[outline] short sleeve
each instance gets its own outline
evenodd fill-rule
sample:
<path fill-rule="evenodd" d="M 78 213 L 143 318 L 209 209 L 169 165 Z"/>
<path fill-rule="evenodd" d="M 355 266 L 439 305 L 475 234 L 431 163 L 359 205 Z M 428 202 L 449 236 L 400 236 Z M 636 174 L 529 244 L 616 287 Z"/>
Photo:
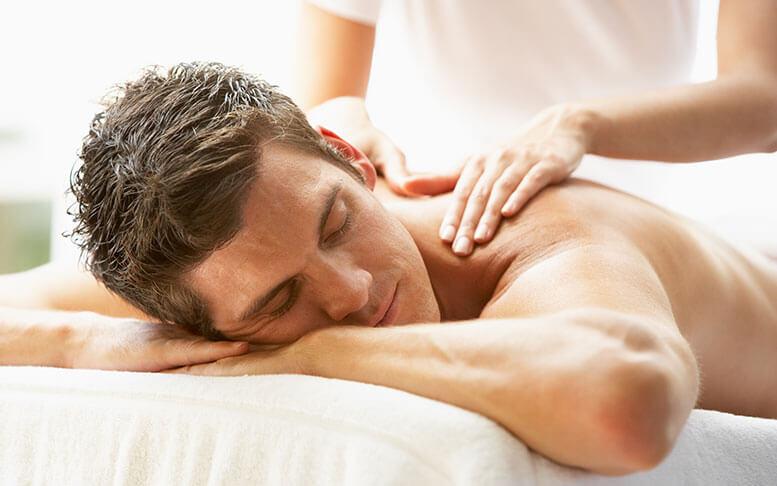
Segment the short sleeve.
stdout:
<path fill-rule="evenodd" d="M 370 25 L 374 25 L 377 23 L 382 0 L 306 0 L 307 2 L 335 15 L 341 17 L 357 22 Z"/>

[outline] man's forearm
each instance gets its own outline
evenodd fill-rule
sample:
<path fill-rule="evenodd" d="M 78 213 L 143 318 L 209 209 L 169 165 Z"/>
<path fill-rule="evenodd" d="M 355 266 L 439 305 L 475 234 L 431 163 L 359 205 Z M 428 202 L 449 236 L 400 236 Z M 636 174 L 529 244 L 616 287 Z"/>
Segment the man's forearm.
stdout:
<path fill-rule="evenodd" d="M 613 158 L 684 162 L 711 160 L 752 152 L 772 152 L 777 150 L 777 80 L 755 75 L 738 74 L 726 76 L 710 82 L 669 88 L 645 94 L 584 102 L 574 107 L 574 111 L 591 133 L 590 153 Z"/>
<path fill-rule="evenodd" d="M 666 454 L 686 419 L 695 399 L 691 390 L 659 389 L 653 385 L 667 381 L 653 378 L 649 366 L 632 375 L 629 363 L 648 363 L 646 358 L 633 359 L 647 350 L 629 349 L 623 338 L 634 333 L 627 325 L 604 317 L 594 324 L 583 322 L 570 313 L 539 319 L 469 321 L 460 323 L 430 324 L 371 329 L 352 327 L 327 328 L 313 339 L 309 354 L 313 360 L 311 374 L 371 383 L 396 388 L 472 410 L 495 420 L 535 450 L 559 462 L 607 474 L 618 474 L 651 467 Z M 662 452 L 635 449 L 650 443 L 656 444 L 654 432 L 671 443 L 661 445 Z"/>
<path fill-rule="evenodd" d="M 0 365 L 31 365 L 61 367 L 69 366 L 70 351 L 74 329 L 64 318 L 64 312 L 15 309 L 0 307 Z"/>

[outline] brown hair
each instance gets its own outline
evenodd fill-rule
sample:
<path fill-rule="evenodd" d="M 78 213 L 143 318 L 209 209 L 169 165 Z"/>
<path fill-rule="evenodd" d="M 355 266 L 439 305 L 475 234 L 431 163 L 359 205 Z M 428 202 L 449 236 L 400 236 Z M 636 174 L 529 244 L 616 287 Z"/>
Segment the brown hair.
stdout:
<path fill-rule="evenodd" d="M 77 201 L 72 212 L 76 226 L 71 235 L 84 254 L 87 267 L 106 287 L 146 313 L 166 323 L 176 323 L 211 339 L 224 339 L 214 327 L 205 303 L 182 280 L 183 275 L 231 240 L 240 229 L 242 205 L 258 173 L 262 144 L 272 141 L 323 157 L 363 181 L 360 172 L 310 126 L 303 112 L 277 88 L 256 77 L 217 63 L 177 64 L 165 74 L 157 67 L 147 68 L 138 80 L 121 85 L 104 102 L 104 111 L 95 115 L 79 155 L 83 163 L 71 176 L 71 189 Z"/>

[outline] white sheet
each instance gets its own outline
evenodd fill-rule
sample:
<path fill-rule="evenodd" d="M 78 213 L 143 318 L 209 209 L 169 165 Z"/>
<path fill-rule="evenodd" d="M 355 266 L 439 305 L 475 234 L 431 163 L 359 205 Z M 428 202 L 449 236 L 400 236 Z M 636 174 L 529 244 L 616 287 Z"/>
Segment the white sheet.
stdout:
<path fill-rule="evenodd" d="M 0 367 L 0 484 L 111 484 L 116 485 L 157 484 L 215 485 L 219 484 L 348 485 L 436 484 L 617 485 L 760 485 L 777 483 L 777 421 L 695 410 L 671 456 L 655 470 L 619 478 L 602 477 L 560 466 L 533 453 L 499 426 L 484 417 L 449 405 L 388 388 L 338 380 L 286 375 L 219 378 L 30 367 Z"/>

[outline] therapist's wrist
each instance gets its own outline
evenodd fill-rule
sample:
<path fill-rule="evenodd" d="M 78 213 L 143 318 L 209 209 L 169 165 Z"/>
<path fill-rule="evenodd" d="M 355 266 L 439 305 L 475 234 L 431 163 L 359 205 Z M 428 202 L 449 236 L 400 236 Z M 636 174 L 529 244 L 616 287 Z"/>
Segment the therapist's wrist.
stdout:
<path fill-rule="evenodd" d="M 583 147 L 586 154 L 598 154 L 598 146 L 600 142 L 600 138 L 606 130 L 606 119 L 592 107 L 581 103 L 565 103 L 563 104 L 555 105 L 547 110 L 550 116 L 556 117 L 559 124 L 567 130 L 575 133 L 578 139 Z"/>

